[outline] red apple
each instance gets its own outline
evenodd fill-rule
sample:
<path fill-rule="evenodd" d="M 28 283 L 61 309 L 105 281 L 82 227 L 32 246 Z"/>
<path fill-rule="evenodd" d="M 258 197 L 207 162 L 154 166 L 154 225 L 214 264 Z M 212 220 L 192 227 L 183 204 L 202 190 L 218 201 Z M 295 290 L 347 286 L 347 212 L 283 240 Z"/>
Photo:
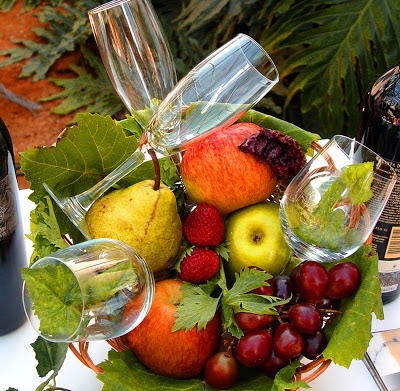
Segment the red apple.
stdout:
<path fill-rule="evenodd" d="M 171 329 L 175 320 L 176 308 L 182 298 L 182 281 L 170 279 L 155 283 L 155 295 L 149 313 L 137 327 L 127 334 L 127 339 L 132 350 L 141 363 L 151 370 L 161 375 L 178 379 L 185 379 L 197 376 L 201 373 L 208 360 L 218 350 L 221 338 L 221 321 L 218 312 L 214 317 L 212 321 L 208 323 L 205 329 L 197 333 L 197 326 L 188 332 L 184 330 L 172 332 Z"/>
<path fill-rule="evenodd" d="M 195 144 L 184 153 L 181 164 L 180 173 L 187 192 L 192 201 L 197 204 L 206 203 L 216 206 L 221 214 L 225 215 L 240 208 L 266 200 L 274 192 L 277 182 L 277 178 L 275 174 L 267 163 L 259 161 L 254 155 L 240 151 L 238 147 L 245 138 L 261 129 L 258 125 L 250 123 L 239 123 L 221 129 Z"/>

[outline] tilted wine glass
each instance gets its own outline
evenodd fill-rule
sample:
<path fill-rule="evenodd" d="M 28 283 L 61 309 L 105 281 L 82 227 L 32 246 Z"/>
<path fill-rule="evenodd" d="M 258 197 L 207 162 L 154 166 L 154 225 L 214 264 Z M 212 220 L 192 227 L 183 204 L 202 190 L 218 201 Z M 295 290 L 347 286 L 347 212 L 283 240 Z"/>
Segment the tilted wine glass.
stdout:
<path fill-rule="evenodd" d="M 349 256 L 364 244 L 370 235 L 388 199 L 397 179 L 396 174 L 391 166 L 386 161 L 371 150 L 356 141 L 345 136 L 337 135 L 332 138 L 325 147 L 321 149 L 293 179 L 288 186 L 282 198 L 280 205 L 280 214 L 282 230 L 290 247 L 296 256 L 302 260 L 312 260 L 322 262 L 338 260 Z"/>
<path fill-rule="evenodd" d="M 58 197 L 53 192 L 52 196 L 57 202 L 61 208 L 86 237 L 91 238 L 85 220 L 85 214 L 93 203 L 107 190 L 122 178 L 131 172 L 143 162 L 146 152 L 153 150 L 167 156 L 184 150 L 210 132 L 234 122 L 256 103 L 277 83 L 279 76 L 275 65 L 264 49 L 253 39 L 243 34 L 239 35 L 211 54 L 194 68 L 181 80 L 161 103 L 145 130 L 146 141 L 124 162 L 100 182 L 88 190 L 76 196 L 65 198 Z"/>

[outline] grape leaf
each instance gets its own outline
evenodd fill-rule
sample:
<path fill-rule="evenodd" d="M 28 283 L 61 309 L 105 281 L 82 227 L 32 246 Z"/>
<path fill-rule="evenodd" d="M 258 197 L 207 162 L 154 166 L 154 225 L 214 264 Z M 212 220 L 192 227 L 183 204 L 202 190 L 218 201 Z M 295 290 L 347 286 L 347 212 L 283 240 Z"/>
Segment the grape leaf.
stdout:
<path fill-rule="evenodd" d="M 161 390 L 183 390 L 187 391 L 194 390 L 204 390 L 204 386 L 199 378 L 187 380 L 178 380 L 160 376 L 144 367 L 136 358 L 130 350 L 126 350 L 119 353 L 112 350 L 108 352 L 108 360 L 103 362 L 99 366 L 105 371 L 96 377 L 105 384 L 101 391 L 138 391 Z"/>
<path fill-rule="evenodd" d="M 21 269 L 21 273 L 22 277 L 25 281 L 31 299 L 33 303 L 32 308 L 35 313 L 40 320 L 40 331 L 44 334 L 53 335 L 56 329 L 60 335 L 69 336 L 73 334 L 80 324 L 83 307 L 83 301 L 79 285 L 70 269 L 62 263 L 55 265 L 50 264 L 39 268 L 25 268 Z"/>
<path fill-rule="evenodd" d="M 69 246 L 62 238 L 51 200 L 49 196 L 44 196 L 44 202 L 40 201 L 35 209 L 30 214 L 30 225 L 31 235 L 26 235 L 33 243 L 33 248 L 34 250 L 31 256 L 30 265 L 32 265 L 35 261 L 60 249 Z"/>
<path fill-rule="evenodd" d="M 64 362 L 68 349 L 68 343 L 54 343 L 46 340 L 39 336 L 31 345 L 35 352 L 35 356 L 38 363 L 36 368 L 38 373 L 40 377 L 45 377 L 50 371 L 54 371 L 49 378 L 37 387 L 36 391 L 41 391 L 48 385 L 50 381 L 55 379 Z"/>
<path fill-rule="evenodd" d="M 199 378 L 195 378 L 187 380 L 177 380 L 159 375 L 147 369 L 141 364 L 130 350 L 126 350 L 119 353 L 111 350 L 108 355 L 108 359 L 98 365 L 104 370 L 96 377 L 105 384 L 101 391 L 157 391 L 164 390 L 207 391 L 214 390 Z M 240 376 L 233 386 L 228 389 L 235 391 L 284 391 L 288 389 L 296 389 L 297 387 L 310 388 L 304 381 L 291 382 L 296 369 L 300 364 L 295 362 L 278 372 L 274 380 L 266 376 L 258 369 L 241 368 Z"/>
<path fill-rule="evenodd" d="M 317 134 L 309 132 L 293 124 L 269 115 L 254 110 L 250 110 L 240 118 L 237 122 L 249 122 L 254 123 L 258 125 L 263 128 L 267 128 L 273 130 L 277 130 L 284 134 L 289 136 L 296 140 L 299 144 L 305 154 L 312 155 L 311 143 L 320 139 L 320 136 Z"/>
<path fill-rule="evenodd" d="M 360 288 L 353 297 L 349 298 L 341 309 L 344 313 L 334 318 L 330 324 L 325 328 L 326 335 L 329 340 L 328 344 L 323 353 L 324 359 L 330 359 L 337 364 L 349 368 L 352 360 L 357 359 L 362 360 L 371 338 L 371 326 L 372 312 L 375 313 L 378 319 L 383 319 L 383 311 L 381 297 L 381 293 L 378 276 L 378 257 L 371 254 L 371 246 L 360 248 L 356 253 L 346 259 L 347 260 L 353 262 L 360 268 L 362 275 L 362 280 Z M 329 267 L 334 266 L 332 262 Z"/>

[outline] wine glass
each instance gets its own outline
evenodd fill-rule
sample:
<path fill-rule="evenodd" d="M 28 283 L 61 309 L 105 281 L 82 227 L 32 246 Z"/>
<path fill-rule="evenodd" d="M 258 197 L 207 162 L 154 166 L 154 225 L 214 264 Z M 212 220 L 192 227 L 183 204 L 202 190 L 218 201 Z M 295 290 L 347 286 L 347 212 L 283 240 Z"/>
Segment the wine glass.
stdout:
<path fill-rule="evenodd" d="M 397 178 L 393 168 L 383 159 L 371 150 L 356 141 L 345 136 L 337 135 L 332 138 L 306 165 L 289 184 L 282 198 L 280 205 L 280 217 L 282 230 L 290 247 L 296 256 L 302 260 L 312 260 L 322 262 L 338 260 L 349 256 L 362 246 L 370 235 L 389 197 Z"/>
<path fill-rule="evenodd" d="M 55 342 L 65 342 L 103 340 L 118 337 L 130 331 L 138 325 L 148 313 L 154 296 L 154 278 L 151 269 L 137 251 L 122 242 L 110 239 L 94 239 L 65 248 L 38 260 L 27 270 L 21 269 L 24 280 L 23 299 L 26 315 L 34 329 L 45 339 Z M 32 313 L 30 316 L 28 294 L 33 303 Z"/>
<path fill-rule="evenodd" d="M 44 184 L 51 196 L 87 239 L 91 237 L 84 216 L 91 206 L 101 195 L 118 181 L 137 167 L 144 161 L 146 152 L 158 152 L 165 156 L 184 150 L 210 132 L 233 123 L 262 98 L 277 82 L 279 78 L 276 66 L 263 48 L 250 37 L 240 34 L 217 50 L 212 53 L 185 76 L 159 105 L 144 133 L 147 140 L 124 162 L 100 182 L 88 190 L 76 196 L 64 198 L 58 195 Z"/>
<path fill-rule="evenodd" d="M 177 80 L 173 60 L 165 37 L 159 21 L 150 1 L 146 0 L 114 0 L 99 6 L 89 11 L 88 15 L 91 26 L 103 63 L 115 89 L 127 108 L 131 113 L 149 107 L 153 99 L 163 100 L 175 85 Z M 143 126 L 140 117 L 134 117 Z"/>

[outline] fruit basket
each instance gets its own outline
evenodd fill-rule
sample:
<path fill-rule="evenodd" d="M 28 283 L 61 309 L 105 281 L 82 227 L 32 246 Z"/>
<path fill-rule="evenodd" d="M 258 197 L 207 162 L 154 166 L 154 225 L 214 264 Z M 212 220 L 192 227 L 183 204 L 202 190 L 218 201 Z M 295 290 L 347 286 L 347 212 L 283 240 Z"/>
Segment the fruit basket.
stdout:
<path fill-rule="evenodd" d="M 89 176 L 82 179 L 68 176 L 63 167 L 50 173 L 42 170 L 47 161 L 58 160 L 58 155 L 67 155 L 68 149 L 67 144 L 72 144 L 76 147 L 87 140 L 92 129 L 103 128 L 107 129 L 105 140 L 116 139 L 125 154 L 130 154 L 127 147 L 136 148 L 140 138 L 132 132 L 132 123 L 122 121 L 118 123 L 108 117 L 104 118 L 96 115 L 83 114 L 78 117 L 78 125 L 64 132 L 55 146 L 47 148 L 35 148 L 22 154 L 21 165 L 26 177 L 31 183 L 31 187 L 34 192 L 32 198 L 38 205 L 31 217 L 33 231 L 40 224 L 47 224 L 59 237 L 57 241 L 46 236 L 41 232 L 34 232 L 30 235 L 34 242 L 34 252 L 32 261 L 50 253 L 62 245 L 61 240 L 67 236 L 75 243 L 83 240 L 81 235 L 59 210 L 55 208 L 47 198 L 46 204 L 41 201 L 45 195 L 42 185 L 44 179 L 55 187 L 51 180 L 62 174 L 66 183 L 75 183 L 66 190 L 66 195 L 79 193 L 98 180 Z M 362 359 L 370 337 L 371 312 L 375 312 L 379 319 L 382 315 L 382 307 L 375 299 L 380 288 L 377 276 L 377 260 L 371 251 L 370 241 L 350 259 L 359 266 L 363 275 L 362 291 L 344 303 L 340 314 L 328 320 L 329 343 L 326 349 L 314 359 L 291 362 L 289 371 L 280 378 L 280 389 L 289 389 L 288 378 L 293 384 L 293 389 L 304 387 L 327 369 L 332 361 L 348 368 L 353 358 Z M 69 348 L 82 363 L 99 375 L 99 380 L 107 379 L 107 372 L 119 373 L 120 369 L 117 365 L 118 360 L 132 364 L 133 372 L 138 369 L 137 373 L 143 376 L 144 371 L 140 363 L 133 361 L 127 355 L 117 356 L 115 354 L 130 352 L 131 346 L 125 335 L 118 338 L 106 340 L 112 348 L 106 365 L 94 363 L 89 354 L 89 343 L 84 341 L 76 344 L 69 343 Z M 243 117 L 240 122 L 256 124 L 262 128 L 276 129 L 286 136 L 295 139 L 304 151 L 310 154 L 320 150 L 321 146 L 318 142 L 319 137 L 284 121 L 251 110 Z M 183 221 L 194 205 L 188 203 L 181 185 L 175 186 L 181 179 L 171 174 L 177 167 L 168 157 L 160 160 L 162 180 L 172 178 L 168 186 L 173 187 L 178 200 L 182 201 L 180 212 Z M 129 176 L 122 181 L 121 186 L 126 187 L 141 180 L 151 178 L 154 174 L 151 161 L 133 176 Z M 244 382 L 260 387 L 260 384 L 272 387 L 274 380 L 262 374 L 254 376 L 253 368 L 244 377 Z M 276 189 L 271 198 L 277 204 L 288 181 L 282 180 L 277 183 Z M 155 273 L 161 281 L 179 273 L 173 268 Z M 355 338 L 349 336 L 356 332 L 363 342 L 352 345 Z M 204 388 L 204 383 L 197 377 L 193 384 Z M 354 320 L 356 310 L 361 311 L 362 319 Z M 239 383 L 233 387 L 239 391 L 244 384 Z M 99 176 L 103 176 L 108 172 L 100 172 Z M 171 390 L 175 383 L 171 380 Z M 187 382 L 192 380 L 175 380 Z M 109 171 L 114 167 L 110 166 Z"/>

